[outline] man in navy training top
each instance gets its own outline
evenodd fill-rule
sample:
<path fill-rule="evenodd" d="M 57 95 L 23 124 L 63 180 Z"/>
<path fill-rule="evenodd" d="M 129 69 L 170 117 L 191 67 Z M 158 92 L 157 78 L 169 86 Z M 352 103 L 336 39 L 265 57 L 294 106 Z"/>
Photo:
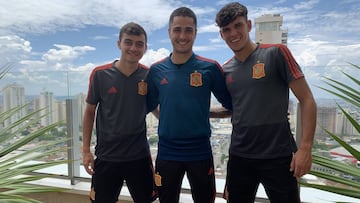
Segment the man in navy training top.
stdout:
<path fill-rule="evenodd" d="M 316 104 L 310 89 L 299 66 L 286 46 L 281 44 L 256 44 L 251 41 L 249 36 L 252 26 L 251 22 L 247 17 L 247 8 L 236 1 L 225 6 L 216 14 L 216 22 L 220 29 L 221 36 L 235 56 L 222 66 L 226 76 L 226 84 L 231 95 L 233 104 L 232 119 L 233 128 L 231 138 L 227 171 L 227 182 L 228 202 L 233 203 L 254 203 L 256 192 L 260 182 L 263 185 L 270 201 L 278 203 L 295 203 L 300 201 L 297 178 L 301 177 L 310 170 L 312 161 L 312 148 L 316 123 Z M 289 126 L 288 115 L 289 87 L 299 101 L 301 110 L 301 124 L 302 134 L 298 149 Z"/>
<path fill-rule="evenodd" d="M 147 48 L 147 36 L 145 30 L 139 25 L 135 23 L 128 23 L 121 28 L 117 45 L 121 53 L 120 60 L 116 60 L 112 63 L 97 67 L 91 72 L 88 92 L 86 100 L 87 103 L 84 115 L 83 126 L 83 164 L 88 174 L 92 175 L 92 191 L 90 196 L 93 202 L 102 203 L 114 203 L 118 201 L 118 197 L 125 180 L 133 200 L 137 203 L 148 203 L 152 202 L 154 188 L 153 169 L 146 133 L 146 123 L 145 119 L 147 112 L 146 102 L 147 86 L 145 80 L 148 72 L 148 68 L 139 63 Z M 90 149 L 91 137 L 95 116 L 96 118 L 96 145 L 95 149 L 96 161 Z"/>
<path fill-rule="evenodd" d="M 148 111 L 152 111 L 159 106 L 160 114 L 158 132 L 159 137 L 157 157 L 155 167 L 155 182 L 158 187 L 160 203 L 178 203 L 183 178 L 185 171 L 191 187 L 192 197 L 195 203 L 209 203 L 214 202 L 216 192 L 215 187 L 214 165 L 210 139 L 211 133 L 209 119 L 211 92 L 224 107 L 231 109 L 231 99 L 226 87 L 224 76 L 220 66 L 216 61 L 204 58 L 193 53 L 192 49 L 197 31 L 197 18 L 192 10 L 184 6 L 173 11 L 170 17 L 168 33 L 173 47 L 172 53 L 167 57 L 153 64 L 150 68 L 147 80 L 148 84 Z"/>

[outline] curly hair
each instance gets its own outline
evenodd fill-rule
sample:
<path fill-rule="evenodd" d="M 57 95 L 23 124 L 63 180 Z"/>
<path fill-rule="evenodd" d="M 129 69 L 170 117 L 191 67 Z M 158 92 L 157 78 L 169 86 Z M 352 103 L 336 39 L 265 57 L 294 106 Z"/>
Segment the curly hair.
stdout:
<path fill-rule="evenodd" d="M 223 27 L 227 25 L 237 18 L 237 17 L 242 16 L 247 20 L 247 16 L 248 12 L 247 7 L 237 2 L 234 2 L 227 4 L 223 7 L 221 9 L 216 15 L 216 17 L 215 21 L 218 27 Z"/>

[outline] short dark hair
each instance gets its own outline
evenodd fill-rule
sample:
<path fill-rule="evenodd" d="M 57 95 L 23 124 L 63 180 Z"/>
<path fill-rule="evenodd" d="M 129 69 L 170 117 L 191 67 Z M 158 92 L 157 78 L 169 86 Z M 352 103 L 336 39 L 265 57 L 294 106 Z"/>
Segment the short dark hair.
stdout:
<path fill-rule="evenodd" d="M 221 10 L 216 14 L 216 20 L 215 18 L 216 23 L 219 27 L 223 27 L 227 25 L 236 19 L 237 17 L 242 16 L 247 20 L 247 16 L 248 12 L 247 7 L 237 2 L 234 2 L 226 4 L 223 8 L 222 6 Z"/>
<path fill-rule="evenodd" d="M 197 25 L 197 18 L 195 14 L 190 8 L 186 7 L 180 7 L 176 9 L 171 13 L 169 20 L 169 27 L 171 27 L 171 23 L 173 22 L 174 17 L 179 16 L 185 17 L 189 17 L 193 18 L 194 24 L 196 29 Z"/>
<path fill-rule="evenodd" d="M 126 24 L 120 29 L 119 35 L 119 39 L 120 41 L 124 33 L 130 35 L 134 35 L 141 36 L 139 35 L 144 34 L 145 38 L 145 43 L 147 43 L 147 36 L 146 32 L 143 27 L 138 24 L 133 22 L 130 22 Z"/>

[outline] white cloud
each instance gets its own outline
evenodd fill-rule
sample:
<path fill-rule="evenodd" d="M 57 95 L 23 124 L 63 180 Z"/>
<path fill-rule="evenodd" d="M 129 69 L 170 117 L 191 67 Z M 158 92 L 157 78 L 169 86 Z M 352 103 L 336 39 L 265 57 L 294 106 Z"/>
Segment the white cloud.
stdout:
<path fill-rule="evenodd" d="M 110 39 L 110 37 L 106 36 L 96 36 L 92 37 L 92 39 L 97 40 L 103 40 Z"/>
<path fill-rule="evenodd" d="M 149 66 L 153 63 L 165 57 L 169 56 L 170 52 L 168 49 L 162 48 L 161 49 L 155 50 L 152 49 L 148 50 L 147 51 L 140 61 L 140 63 L 145 64 L 143 65 Z"/>
<path fill-rule="evenodd" d="M 46 53 L 43 55 L 42 59 L 47 62 L 50 63 L 58 63 L 56 62 L 68 63 L 73 62 L 75 59 L 89 51 L 95 51 L 95 47 L 85 46 L 78 46 L 72 47 L 67 45 L 63 45 L 55 44 L 54 46 L 58 49 L 51 49 Z"/>
<path fill-rule="evenodd" d="M 219 37 L 210 39 L 209 40 L 212 44 L 219 43 L 224 43 L 223 39 L 220 37 L 220 34 L 219 35 Z"/>
<path fill-rule="evenodd" d="M 311 0 L 309 1 L 305 1 L 299 2 L 299 3 L 294 5 L 294 8 L 297 10 L 308 10 L 314 7 L 314 4 L 315 6 L 318 2 L 319 4 L 319 0 Z"/>
<path fill-rule="evenodd" d="M 100 64 L 87 63 L 87 64 L 76 67 L 72 67 L 71 66 L 70 71 L 83 72 L 91 72 L 92 69 L 99 65 L 102 65 Z"/>
<path fill-rule="evenodd" d="M 30 54 L 32 49 L 31 44 L 30 42 L 18 36 L 14 35 L 9 35 L 5 36 L 0 36 L 0 64 L 4 64 L 8 62 L 19 61 L 17 60 L 27 59 Z"/>
<path fill-rule="evenodd" d="M 198 45 L 193 47 L 194 52 L 198 52 L 211 51 L 215 51 L 219 49 L 220 48 L 226 48 L 224 47 L 228 48 L 227 47 L 224 43 L 219 43 L 217 44 L 211 44 L 207 45 L 199 46 Z"/>
<path fill-rule="evenodd" d="M 49 1 L 45 0 L 29 1 L 24 2 L 17 0 L 0 1 L 0 8 L 2 8 L 0 16 L 0 34 L 21 32 L 26 33 L 46 33 L 55 32 L 61 30 L 77 29 L 89 25 L 100 25 L 118 27 L 129 21 L 134 21 L 140 23 L 149 30 L 157 29 L 165 25 L 169 15 L 175 5 L 171 2 L 164 0 L 140 0 L 136 1 L 130 0 L 109 0 L 105 1 L 101 0 L 83 0 L 71 1 L 55 0 Z"/>
<path fill-rule="evenodd" d="M 202 26 L 198 27 L 197 32 L 200 33 L 218 33 L 219 31 L 219 27 L 216 26 L 214 22 L 213 24 L 207 25 Z"/>
<path fill-rule="evenodd" d="M 342 71 L 346 72 L 350 74 L 355 74 L 356 70 L 348 63 L 360 64 L 360 60 L 358 56 L 360 56 L 360 43 L 356 44 L 349 45 L 342 43 L 338 43 L 325 41 L 313 40 L 310 35 L 306 38 L 302 39 L 291 39 L 288 41 L 289 47 L 297 61 L 301 67 L 309 83 L 313 88 L 317 95 L 317 97 L 324 96 L 319 89 L 315 86 L 324 86 L 323 79 L 325 77 L 336 79 L 340 81 L 350 81 L 344 78 L 344 75 L 340 72 Z"/>
<path fill-rule="evenodd" d="M 300 64 L 304 66 L 330 66 L 335 64 L 342 65 L 346 64 L 349 62 L 360 64 L 360 60 L 358 56 L 360 55 L 360 42 L 356 44 L 346 44 L 339 42 L 316 41 L 310 38 L 305 38 L 303 39 L 289 39 L 288 43 L 290 48 L 292 49 L 294 55 Z"/>
<path fill-rule="evenodd" d="M 70 69 L 74 65 L 72 65 L 76 59 L 90 51 L 94 51 L 95 49 L 94 47 L 86 46 L 78 46 L 72 47 L 67 45 L 63 45 L 55 44 L 55 48 L 49 50 L 44 54 L 42 55 L 41 60 L 21 60 L 19 63 L 23 65 L 23 70 L 30 71 L 65 71 Z"/>

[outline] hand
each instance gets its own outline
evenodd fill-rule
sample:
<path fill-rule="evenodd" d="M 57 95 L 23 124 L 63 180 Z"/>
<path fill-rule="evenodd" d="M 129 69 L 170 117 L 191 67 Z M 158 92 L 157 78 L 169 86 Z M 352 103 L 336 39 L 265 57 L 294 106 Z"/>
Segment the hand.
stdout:
<path fill-rule="evenodd" d="M 92 153 L 90 152 L 87 152 L 83 153 L 83 164 L 86 171 L 89 175 L 93 175 L 94 173 L 94 157 Z"/>
<path fill-rule="evenodd" d="M 303 149 L 300 148 L 293 156 L 290 167 L 290 171 L 293 171 L 294 175 L 294 177 L 300 178 L 302 176 L 306 174 L 310 171 L 312 162 L 312 155 L 311 150 L 307 150 Z"/>

